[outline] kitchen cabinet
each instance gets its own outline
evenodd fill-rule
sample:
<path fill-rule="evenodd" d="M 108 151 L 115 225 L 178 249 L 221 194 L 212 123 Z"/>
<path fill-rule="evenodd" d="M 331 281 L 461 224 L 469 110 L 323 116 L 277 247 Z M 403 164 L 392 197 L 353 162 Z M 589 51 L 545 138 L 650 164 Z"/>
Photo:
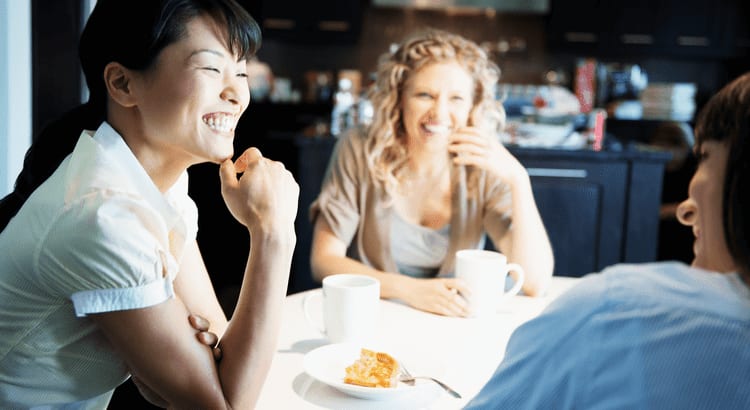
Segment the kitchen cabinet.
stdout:
<path fill-rule="evenodd" d="M 744 70 L 748 66 L 747 62 L 750 57 L 750 25 L 747 24 L 750 19 L 750 2 L 739 0 L 734 0 L 739 3 L 736 8 L 736 13 L 731 13 L 730 25 L 732 36 L 731 40 L 732 50 L 732 56 L 744 60 Z"/>
<path fill-rule="evenodd" d="M 664 153 L 636 151 L 606 152 L 527 149 L 511 149 L 511 151 L 528 170 L 538 208 L 551 241 L 555 258 L 555 276 L 581 276 L 587 273 L 599 271 L 605 267 L 619 262 L 647 262 L 656 260 L 660 200 L 664 167 L 669 155 Z"/>
<path fill-rule="evenodd" d="M 330 0 L 319 2 L 300 0 L 262 0 L 254 1 L 244 0 L 244 5 L 258 21 L 261 26 L 264 38 L 273 39 L 291 43 L 316 44 L 355 44 L 360 32 L 363 8 L 362 4 L 363 0 Z"/>
<path fill-rule="evenodd" d="M 602 1 L 552 0 L 550 12 L 547 21 L 547 36 L 552 50 L 610 57 L 637 56 L 660 56 L 718 58 L 732 54 L 732 31 L 736 26 L 729 23 L 739 4 L 737 0 L 717 0 L 710 2 L 703 0 L 616 0 Z"/>

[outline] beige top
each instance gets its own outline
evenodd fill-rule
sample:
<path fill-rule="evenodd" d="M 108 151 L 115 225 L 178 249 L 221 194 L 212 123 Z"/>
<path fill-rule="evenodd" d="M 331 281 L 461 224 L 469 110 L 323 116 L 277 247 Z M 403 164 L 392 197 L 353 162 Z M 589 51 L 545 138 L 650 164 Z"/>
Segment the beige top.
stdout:
<path fill-rule="evenodd" d="M 336 144 L 324 178 L 319 196 L 310 206 L 310 218 L 313 223 L 319 215 L 323 216 L 337 238 L 349 244 L 348 255 L 376 269 L 388 272 L 399 272 L 391 254 L 391 219 L 393 208 L 388 202 L 388 196 L 382 186 L 374 181 L 367 167 L 365 155 L 365 134 L 360 128 L 344 133 Z M 512 207 L 510 187 L 498 179 L 480 169 L 462 166 L 451 169 L 451 196 L 450 239 L 446 257 L 437 276 L 453 275 L 456 250 L 483 247 L 486 232 L 496 246 L 511 227 L 511 211 Z M 477 174 L 476 189 L 469 192 L 467 179 L 473 173 Z"/>

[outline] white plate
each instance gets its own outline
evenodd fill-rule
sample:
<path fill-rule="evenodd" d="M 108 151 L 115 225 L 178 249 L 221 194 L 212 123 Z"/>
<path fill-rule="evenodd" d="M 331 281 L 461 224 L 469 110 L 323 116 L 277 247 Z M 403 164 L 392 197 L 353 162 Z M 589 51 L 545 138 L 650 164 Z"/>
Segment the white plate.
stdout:
<path fill-rule="evenodd" d="M 420 380 L 413 386 L 407 385 L 399 382 L 395 387 L 387 388 L 375 388 L 355 385 L 344 383 L 345 369 L 360 357 L 361 346 L 348 344 L 330 344 L 315 349 L 306 354 L 304 358 L 304 371 L 313 378 L 342 392 L 355 397 L 372 400 L 384 400 L 399 399 L 411 394 L 428 394 L 433 395 L 439 391 L 434 384 Z M 369 349 L 388 353 L 395 356 L 397 360 L 402 360 L 392 352 L 387 350 L 363 346 Z M 412 374 L 416 374 L 406 361 L 405 364 Z"/>

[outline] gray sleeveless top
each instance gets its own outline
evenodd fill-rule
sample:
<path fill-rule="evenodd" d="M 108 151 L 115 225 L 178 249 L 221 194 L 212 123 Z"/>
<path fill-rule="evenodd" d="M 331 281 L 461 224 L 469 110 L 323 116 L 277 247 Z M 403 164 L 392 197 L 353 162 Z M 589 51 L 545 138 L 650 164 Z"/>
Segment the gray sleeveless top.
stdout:
<path fill-rule="evenodd" d="M 450 223 L 437 230 L 411 223 L 394 211 L 391 220 L 391 253 L 400 273 L 417 278 L 435 277 L 446 256 L 449 243 Z"/>

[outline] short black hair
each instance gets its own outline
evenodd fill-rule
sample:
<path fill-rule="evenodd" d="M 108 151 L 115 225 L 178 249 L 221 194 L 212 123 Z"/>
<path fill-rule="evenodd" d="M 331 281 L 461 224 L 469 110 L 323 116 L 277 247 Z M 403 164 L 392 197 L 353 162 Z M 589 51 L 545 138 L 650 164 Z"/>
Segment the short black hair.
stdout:
<path fill-rule="evenodd" d="M 750 91 L 750 72 L 747 72 L 724 87 L 708 101 L 697 118 L 695 130 L 696 142 L 695 150 L 699 150 L 702 143 L 706 141 L 715 141 L 727 144 L 728 154 L 722 200 L 724 233 L 730 253 L 747 283 L 750 283 L 750 243 L 747 238 L 750 231 L 750 163 Z"/>
<path fill-rule="evenodd" d="M 255 54 L 260 47 L 261 33 L 258 24 L 243 7 L 233 0 L 98 0 L 84 28 L 79 43 L 79 56 L 90 93 L 90 101 L 96 106 L 105 106 L 107 94 L 103 77 L 104 67 L 111 62 L 117 62 L 130 69 L 139 70 L 148 69 L 164 48 L 184 37 L 186 33 L 186 25 L 193 19 L 202 15 L 209 16 L 226 30 L 227 47 L 232 52 L 246 59 Z"/>

